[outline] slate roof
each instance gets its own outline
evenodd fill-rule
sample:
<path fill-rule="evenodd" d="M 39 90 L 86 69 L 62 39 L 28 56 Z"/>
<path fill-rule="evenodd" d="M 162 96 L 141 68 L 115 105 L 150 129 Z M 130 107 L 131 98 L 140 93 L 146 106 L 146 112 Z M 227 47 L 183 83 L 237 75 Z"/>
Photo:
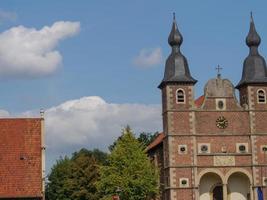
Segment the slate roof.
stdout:
<path fill-rule="evenodd" d="M 166 61 L 165 68 L 164 78 L 158 88 L 162 88 L 165 84 L 170 83 L 196 84 L 194 83 L 198 82 L 191 76 L 187 60 L 185 56 L 181 53 L 180 47 L 183 41 L 183 37 L 181 33 L 179 32 L 175 17 L 175 13 L 174 15 L 173 22 L 171 31 L 168 38 L 168 42 L 171 47 L 172 47 L 172 51 Z"/>
<path fill-rule="evenodd" d="M 260 84 L 267 83 L 267 71 L 265 59 L 259 54 L 258 47 L 261 43 L 261 39 L 259 35 L 256 30 L 254 22 L 252 15 L 251 16 L 250 27 L 249 32 L 246 38 L 246 43 L 247 45 L 250 49 L 249 54 L 244 61 L 243 66 L 242 78 L 236 87 L 236 88 L 240 88 L 244 85 L 251 84 Z"/>

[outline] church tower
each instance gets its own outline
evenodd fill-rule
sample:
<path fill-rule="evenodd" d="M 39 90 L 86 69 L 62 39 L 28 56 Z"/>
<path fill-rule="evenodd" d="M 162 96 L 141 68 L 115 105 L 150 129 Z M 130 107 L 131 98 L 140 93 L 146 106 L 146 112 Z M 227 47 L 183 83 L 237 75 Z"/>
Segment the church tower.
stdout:
<path fill-rule="evenodd" d="M 181 49 L 183 38 L 179 30 L 174 16 L 172 27 L 168 40 L 172 50 L 166 61 L 164 77 L 159 86 L 162 92 L 162 106 L 163 132 L 147 149 L 150 156 L 157 159 L 158 166 L 160 166 L 160 183 L 162 183 L 161 200 L 259 200 L 258 195 L 262 194 L 267 198 L 267 101 L 266 97 L 267 89 L 267 69 L 265 59 L 259 54 L 258 49 L 261 39 L 256 30 L 254 22 L 251 15 L 250 28 L 246 41 L 250 49 L 249 54 L 244 62 L 242 77 L 236 88 L 228 79 L 222 77 L 220 73 L 215 77 L 207 81 L 203 95 L 195 100 L 194 95 L 194 86 L 197 82 L 191 75 L 186 57 L 182 54 Z M 237 101 L 235 88 L 239 90 L 241 101 Z"/>
<path fill-rule="evenodd" d="M 251 12 L 250 28 L 249 32 L 246 38 L 246 43 L 249 48 L 249 55 L 245 59 L 243 64 L 243 68 L 242 77 L 240 81 L 236 87 L 239 91 L 240 95 L 240 104 L 248 111 L 250 123 L 250 127 L 252 155 L 252 167 L 253 183 L 254 187 L 259 186 L 264 186 L 265 199 L 266 198 L 267 192 L 265 187 L 267 184 L 267 172 L 266 168 L 267 154 L 267 127 L 266 123 L 267 117 L 267 102 L 266 98 L 267 86 L 267 69 L 265 59 L 260 54 L 258 48 L 262 40 L 256 30 L 254 20 Z"/>
<path fill-rule="evenodd" d="M 183 41 L 183 37 L 179 31 L 174 14 L 172 28 L 168 38 L 168 42 L 172 49 L 170 54 L 166 61 L 164 77 L 159 87 L 162 92 L 162 104 L 163 128 L 165 135 L 163 144 L 164 152 L 164 182 L 165 188 L 163 194 L 163 199 L 177 199 L 177 193 L 185 195 L 181 199 L 192 197 L 193 193 L 184 186 L 188 186 L 192 187 L 191 183 L 192 171 L 191 167 L 182 167 L 185 166 L 193 166 L 192 138 L 193 130 L 192 124 L 194 103 L 194 86 L 197 81 L 191 75 L 186 57 L 183 55 L 180 48 Z M 177 155 L 178 151 L 185 156 L 179 157 Z M 181 186 L 183 188 L 178 191 L 177 188 Z M 190 177 L 190 182 L 188 178 L 188 177 Z"/>
<path fill-rule="evenodd" d="M 266 91 L 267 83 L 267 71 L 265 59 L 259 54 L 258 47 L 261 43 L 261 39 L 256 30 L 253 18 L 251 14 L 250 28 L 249 32 L 246 38 L 246 43 L 249 48 L 249 54 L 245 60 L 244 59 L 242 77 L 240 81 L 236 87 L 240 92 L 240 104 L 250 109 L 267 109 L 265 102 Z"/>

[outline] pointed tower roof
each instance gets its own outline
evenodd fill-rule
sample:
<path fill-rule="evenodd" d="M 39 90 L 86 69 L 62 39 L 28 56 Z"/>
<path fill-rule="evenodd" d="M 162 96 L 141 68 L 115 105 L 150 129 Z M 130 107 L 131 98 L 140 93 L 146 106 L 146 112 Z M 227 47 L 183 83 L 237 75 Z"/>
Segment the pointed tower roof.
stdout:
<path fill-rule="evenodd" d="M 255 25 L 253 18 L 252 13 L 251 14 L 250 27 L 249 32 L 246 38 L 246 43 L 247 45 L 250 49 L 249 54 L 244 61 L 243 66 L 242 78 L 236 87 L 237 88 L 239 88 L 244 85 L 251 84 L 260 84 L 264 83 L 267 84 L 267 71 L 265 59 L 260 55 L 258 51 L 258 47 L 261 43 L 261 39 L 259 35 L 256 30 Z"/>
<path fill-rule="evenodd" d="M 171 47 L 172 47 L 172 51 L 166 61 L 165 68 L 164 78 L 158 88 L 162 88 L 165 84 L 170 83 L 196 84 L 194 83 L 198 82 L 191 76 L 187 60 L 180 50 L 180 47 L 183 41 L 183 38 L 181 34 L 178 29 L 175 17 L 175 12 L 173 15 L 173 22 L 171 31 L 168 38 L 168 42 Z"/>

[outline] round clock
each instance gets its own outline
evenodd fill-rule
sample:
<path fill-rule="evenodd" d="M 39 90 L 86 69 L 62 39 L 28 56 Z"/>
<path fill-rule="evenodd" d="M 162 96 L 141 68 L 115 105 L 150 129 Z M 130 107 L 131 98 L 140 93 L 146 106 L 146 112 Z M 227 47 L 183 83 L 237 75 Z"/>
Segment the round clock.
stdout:
<path fill-rule="evenodd" d="M 221 116 L 216 120 L 216 126 L 221 129 L 223 129 L 227 127 L 228 126 L 228 122 L 225 117 Z"/>

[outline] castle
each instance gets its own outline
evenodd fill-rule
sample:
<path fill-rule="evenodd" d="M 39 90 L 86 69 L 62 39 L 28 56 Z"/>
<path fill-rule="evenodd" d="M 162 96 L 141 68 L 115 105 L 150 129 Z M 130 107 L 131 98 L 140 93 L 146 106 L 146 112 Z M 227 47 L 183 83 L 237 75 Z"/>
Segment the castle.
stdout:
<path fill-rule="evenodd" d="M 197 81 L 191 75 L 188 63 L 180 48 L 184 39 L 179 31 L 174 17 L 171 31 L 168 40 L 172 50 L 166 61 L 164 77 L 159 86 L 162 92 L 162 104 L 163 132 L 148 146 L 148 153 L 160 168 L 161 199 L 166 200 L 259 200 L 261 195 L 267 196 L 267 120 L 267 71 L 265 59 L 260 54 L 258 50 L 261 40 L 256 30 L 252 15 L 249 32 L 246 38 L 246 43 L 249 48 L 249 54 L 245 59 L 243 65 L 243 71 L 240 82 L 234 87 L 230 80 L 222 78 L 220 73 L 214 78 L 208 81 L 204 89 L 204 95 L 195 100 L 194 93 L 194 86 Z M 235 95 L 237 89 L 240 97 L 238 101 Z"/>

